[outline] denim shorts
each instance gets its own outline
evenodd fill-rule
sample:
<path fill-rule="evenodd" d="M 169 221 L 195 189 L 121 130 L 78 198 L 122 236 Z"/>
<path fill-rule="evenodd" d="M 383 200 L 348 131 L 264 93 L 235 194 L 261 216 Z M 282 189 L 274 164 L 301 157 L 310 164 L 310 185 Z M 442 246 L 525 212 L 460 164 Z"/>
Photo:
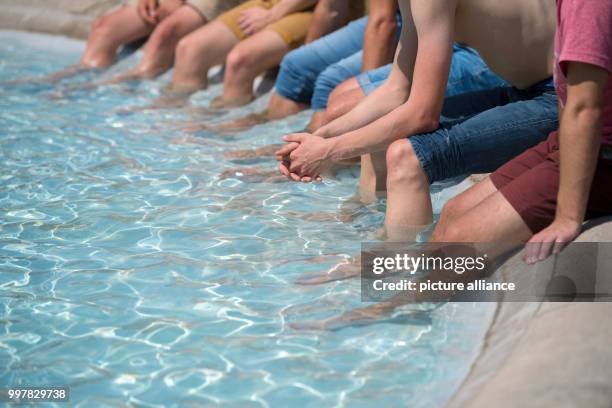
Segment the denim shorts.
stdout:
<path fill-rule="evenodd" d="M 367 16 L 353 21 L 343 28 L 288 53 L 283 59 L 281 63 L 275 86 L 276 93 L 293 101 L 304 104 L 311 104 L 315 91 L 315 86 L 324 70 L 330 72 L 325 74 L 323 88 L 331 88 L 326 96 L 320 91 L 316 97 L 316 109 L 325 108 L 329 94 L 345 77 L 349 78 L 360 73 L 362 60 L 363 38 L 367 22 Z"/>
<path fill-rule="evenodd" d="M 491 172 L 521 153 L 546 139 L 549 134 L 558 128 L 558 115 L 557 98 L 551 78 L 523 90 L 517 89 L 509 85 L 502 85 L 479 91 L 465 92 L 446 97 L 439 128 L 434 132 L 409 136 L 408 140 L 416 154 L 422 167 L 431 183 L 470 174 Z"/>
<path fill-rule="evenodd" d="M 363 40 L 365 29 L 367 25 L 367 16 L 350 23 L 345 27 L 287 54 L 281 63 L 281 67 L 276 83 L 276 93 L 286 98 L 299 103 L 308 104 L 315 110 L 324 110 L 327 106 L 329 95 L 342 82 L 360 74 L 363 61 Z M 399 40 L 399 34 L 401 30 L 401 16 L 397 14 L 396 19 L 398 27 L 396 41 Z"/>

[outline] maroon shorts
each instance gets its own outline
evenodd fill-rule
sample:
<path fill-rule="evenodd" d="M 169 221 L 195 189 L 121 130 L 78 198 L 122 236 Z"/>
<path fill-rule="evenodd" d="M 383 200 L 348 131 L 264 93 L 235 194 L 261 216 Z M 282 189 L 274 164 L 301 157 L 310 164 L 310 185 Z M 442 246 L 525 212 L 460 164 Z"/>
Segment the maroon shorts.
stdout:
<path fill-rule="evenodd" d="M 558 132 L 552 132 L 547 140 L 526 151 L 501 167 L 490 176 L 491 181 L 518 213 L 534 234 L 549 226 L 554 220 L 557 204 L 557 197 L 559 185 L 559 162 L 560 158 Z M 594 218 L 612 214 L 612 156 L 611 147 L 605 147 L 600 154 L 587 206 L 586 219 Z"/>

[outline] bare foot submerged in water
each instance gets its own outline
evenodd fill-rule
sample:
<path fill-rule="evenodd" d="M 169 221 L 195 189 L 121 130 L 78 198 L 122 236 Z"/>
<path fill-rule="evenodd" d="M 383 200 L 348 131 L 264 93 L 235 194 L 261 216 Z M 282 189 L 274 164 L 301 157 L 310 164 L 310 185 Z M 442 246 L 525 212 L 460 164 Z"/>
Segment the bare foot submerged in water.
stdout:
<path fill-rule="evenodd" d="M 309 212 L 290 212 L 289 214 L 293 216 L 307 221 L 322 222 L 328 221 L 331 222 L 342 222 L 347 223 L 352 222 L 367 210 L 368 206 L 364 202 L 360 200 L 359 196 L 355 195 L 342 204 L 338 212 L 319 212 L 315 213 Z M 384 232 L 378 231 L 373 238 L 377 240 L 382 240 L 384 236 Z"/>
<path fill-rule="evenodd" d="M 360 308 L 357 308 L 343 314 L 325 319 L 317 320 L 308 320 L 289 323 L 290 328 L 297 330 L 336 331 L 344 328 L 364 326 L 383 323 L 421 325 L 427 325 L 431 324 L 432 320 L 430 316 L 430 311 L 422 310 L 418 310 L 402 313 L 394 313 L 397 306 L 390 303 L 386 302 Z M 431 310 L 436 309 L 434 305 Z"/>
<path fill-rule="evenodd" d="M 222 180 L 230 178 L 238 178 L 244 181 L 251 182 L 256 182 L 275 183 L 286 182 L 287 180 L 284 176 L 280 176 L 277 171 L 253 168 L 236 168 L 232 169 L 226 170 L 219 175 L 219 179 Z"/>
<path fill-rule="evenodd" d="M 228 98 L 221 95 L 213 99 L 213 100 L 210 104 L 210 108 L 215 109 L 231 108 L 240 107 L 252 102 L 256 98 L 252 95 L 247 95 L 239 97 L 233 98 Z"/>
<path fill-rule="evenodd" d="M 280 144 L 274 144 L 276 145 L 271 145 L 260 147 L 253 149 L 236 150 L 224 153 L 224 157 L 232 159 L 247 159 L 265 157 L 274 157 L 274 153 L 283 145 Z"/>
<path fill-rule="evenodd" d="M 202 130 L 210 130 L 219 133 L 233 133 L 247 129 L 257 124 L 264 123 L 265 121 L 265 114 L 255 113 L 237 120 L 218 124 L 199 124 L 184 128 L 183 131 L 190 132 L 196 132 Z M 236 157 L 240 157 L 241 152 L 245 154 L 245 156 L 251 154 L 253 158 L 262 155 L 268 155 L 273 156 L 274 152 L 282 145 L 274 145 L 276 149 L 272 150 L 268 145 L 266 148 L 265 153 L 257 153 L 257 148 L 255 151 L 251 150 L 241 150 Z M 224 111 L 207 109 L 208 112 L 217 114 Z M 224 154 L 227 157 L 232 157 L 232 151 Z M 271 149 L 269 154 L 267 149 Z"/>
<path fill-rule="evenodd" d="M 344 261 L 340 262 L 328 270 L 327 272 L 318 274 L 312 274 L 296 279 L 295 283 L 301 285 L 317 285 L 327 283 L 354 278 L 360 276 L 361 272 L 361 260 L 360 255 Z"/>
<path fill-rule="evenodd" d="M 45 84 L 54 84 L 64 79 L 67 79 L 83 73 L 90 72 L 103 71 L 100 69 L 83 67 L 79 65 L 73 65 L 61 71 L 44 76 L 21 78 L 12 80 L 0 81 L 0 85 L 20 85 L 32 83 Z"/>

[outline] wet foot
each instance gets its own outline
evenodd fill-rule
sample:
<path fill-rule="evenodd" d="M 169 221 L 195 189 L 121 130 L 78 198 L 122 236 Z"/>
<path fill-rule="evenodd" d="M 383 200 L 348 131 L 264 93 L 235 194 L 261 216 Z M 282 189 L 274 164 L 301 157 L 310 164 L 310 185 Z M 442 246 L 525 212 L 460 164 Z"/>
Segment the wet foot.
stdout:
<path fill-rule="evenodd" d="M 254 95 L 247 95 L 247 96 L 229 99 L 225 98 L 221 96 L 216 97 L 210 104 L 210 108 L 214 109 L 218 109 L 239 107 L 248 104 L 254 100 Z"/>
<path fill-rule="evenodd" d="M 230 178 L 238 178 L 246 182 L 263 182 L 270 183 L 285 182 L 288 180 L 283 176 L 278 174 L 278 172 L 274 170 L 269 170 L 258 168 L 239 168 L 235 169 L 230 169 L 223 172 L 218 176 L 222 180 Z"/>
<path fill-rule="evenodd" d="M 302 285 L 315 285 L 354 278 L 360 276 L 361 272 L 361 257 L 354 257 L 347 261 L 340 262 L 325 273 L 305 276 L 297 279 L 295 283 Z"/>
<path fill-rule="evenodd" d="M 342 328 L 367 325 L 380 322 L 391 313 L 393 312 L 394 307 L 385 303 L 354 309 L 344 314 L 326 319 L 296 322 L 290 323 L 290 327 L 297 330 L 338 330 Z"/>
<path fill-rule="evenodd" d="M 264 157 L 274 157 L 275 152 L 283 145 L 279 144 L 276 144 L 274 145 L 265 146 L 254 149 L 244 150 L 238 150 L 227 152 L 223 155 L 227 158 L 234 159 L 246 159 Z"/>

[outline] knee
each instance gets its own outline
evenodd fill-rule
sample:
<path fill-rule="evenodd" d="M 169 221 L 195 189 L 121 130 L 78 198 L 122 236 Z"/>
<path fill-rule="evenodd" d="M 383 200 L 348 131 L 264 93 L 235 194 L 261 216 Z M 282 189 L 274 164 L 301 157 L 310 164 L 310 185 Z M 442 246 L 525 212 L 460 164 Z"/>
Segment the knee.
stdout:
<path fill-rule="evenodd" d="M 93 20 L 90 26 L 90 34 L 103 24 L 106 18 L 106 16 L 101 16 Z"/>
<path fill-rule="evenodd" d="M 392 143 L 389 147 L 386 154 L 386 160 L 388 176 L 388 189 L 398 183 L 414 183 L 423 181 L 423 171 L 421 167 L 420 162 L 410 142 L 405 139 L 401 139 Z"/>
<path fill-rule="evenodd" d="M 179 23 L 171 21 L 165 20 L 158 25 L 151 35 L 150 41 L 157 45 L 161 45 L 173 42 L 176 36 L 177 36 L 178 24 Z"/>
<path fill-rule="evenodd" d="M 110 35 L 113 33 L 114 29 L 111 17 L 107 16 L 101 16 L 92 23 L 91 28 L 89 35 L 89 41 L 95 41 L 106 40 L 113 37 Z"/>
<path fill-rule="evenodd" d="M 319 67 L 313 66 L 312 62 L 316 60 L 310 55 L 308 46 L 303 46 L 299 48 L 289 52 L 283 58 L 280 64 L 280 69 L 279 76 L 282 75 L 292 78 L 307 79 L 310 81 L 314 82 L 318 71 Z"/>
<path fill-rule="evenodd" d="M 452 222 L 457 219 L 461 214 L 461 208 L 462 206 L 458 197 L 453 197 L 444 205 L 440 215 L 439 223 L 438 224 L 441 228 L 445 227 L 447 223 Z"/>
<path fill-rule="evenodd" d="M 236 46 L 228 55 L 226 59 L 226 74 L 230 77 L 234 76 L 238 74 L 249 72 L 251 66 L 253 61 L 252 54 L 249 50 L 244 48 L 245 47 Z"/>
<path fill-rule="evenodd" d="M 316 80 L 315 85 L 315 91 L 326 95 L 328 99 L 329 98 L 334 89 L 338 86 L 341 81 L 341 74 L 338 68 L 332 65 L 319 74 Z"/>
<path fill-rule="evenodd" d="M 432 243 L 433 242 L 464 243 L 465 242 L 475 242 L 477 239 L 474 233 L 473 226 L 467 222 L 467 219 L 458 213 L 453 214 L 446 213 L 452 215 L 446 217 L 443 219 L 441 218 L 433 232 L 431 238 Z"/>
<path fill-rule="evenodd" d="M 197 48 L 198 46 L 197 42 L 190 36 L 186 36 L 181 39 L 178 43 L 175 51 L 176 55 L 175 60 L 177 67 L 185 66 L 189 66 L 193 61 L 195 59 L 198 52 Z"/>
<path fill-rule="evenodd" d="M 462 228 L 461 223 L 457 221 L 450 221 L 452 222 L 439 223 L 433 233 L 431 237 L 431 242 L 446 242 L 451 243 L 460 242 L 464 242 L 468 241 L 466 235 L 464 228 Z"/>
<path fill-rule="evenodd" d="M 338 105 L 342 98 L 348 92 L 356 88 L 355 84 L 356 80 L 354 77 L 350 79 L 346 80 L 334 88 L 329 97 L 329 105 L 335 104 Z"/>
<path fill-rule="evenodd" d="M 332 99 L 331 96 L 325 111 L 325 114 L 328 120 L 333 120 L 343 115 L 345 108 L 345 104 L 337 99 Z"/>
<path fill-rule="evenodd" d="M 432 240 L 438 242 L 471 242 L 473 239 L 471 225 L 467 224 L 464 217 L 466 207 L 460 195 L 450 199 L 444 206 L 441 213 L 439 221 L 432 235 Z"/>

